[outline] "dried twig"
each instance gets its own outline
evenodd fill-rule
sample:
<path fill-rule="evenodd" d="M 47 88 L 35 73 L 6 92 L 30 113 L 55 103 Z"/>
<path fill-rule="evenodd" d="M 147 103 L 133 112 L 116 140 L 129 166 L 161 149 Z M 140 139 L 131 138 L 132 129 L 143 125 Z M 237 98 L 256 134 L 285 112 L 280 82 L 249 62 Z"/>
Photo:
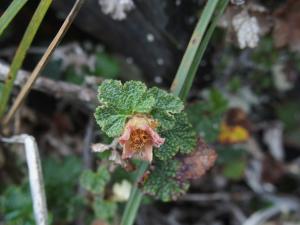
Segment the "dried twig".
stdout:
<path fill-rule="evenodd" d="M 83 103 L 87 103 L 96 104 L 96 91 L 88 88 L 82 87 L 78 85 L 67 83 L 68 82 L 57 81 L 43 77 L 39 77 L 34 84 L 33 89 L 52 95 L 58 98 L 65 98 L 76 101 L 82 101 Z M 14 84 L 21 87 L 26 83 L 26 81 L 30 75 L 28 71 L 20 70 L 17 75 L 17 77 Z M 7 72 L 9 69 L 8 65 L 0 62 L 0 81 L 5 80 Z"/>
<path fill-rule="evenodd" d="M 18 136 L 14 136 L 10 138 L 4 138 L 0 137 L 0 141 L 10 143 L 21 143 L 25 145 L 26 158 L 29 174 L 29 178 L 32 198 L 33 204 L 34 213 L 36 222 L 37 225 L 48 225 L 48 216 L 46 200 L 44 186 L 42 171 L 41 167 L 41 163 L 39 155 L 38 147 L 36 143 L 35 138 L 27 134 L 23 134 Z"/>

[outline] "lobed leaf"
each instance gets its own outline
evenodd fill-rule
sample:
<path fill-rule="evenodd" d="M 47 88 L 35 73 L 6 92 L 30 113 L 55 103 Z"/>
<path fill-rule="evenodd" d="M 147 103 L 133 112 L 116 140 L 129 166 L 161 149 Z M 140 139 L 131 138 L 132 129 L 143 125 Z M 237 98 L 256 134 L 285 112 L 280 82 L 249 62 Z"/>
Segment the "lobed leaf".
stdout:
<path fill-rule="evenodd" d="M 156 101 L 152 111 L 151 114 L 153 117 L 159 121 L 162 129 L 166 130 L 170 129 L 175 125 L 175 121 L 174 114 L 180 113 L 183 110 L 184 106 L 182 101 L 177 97 L 172 94 L 169 93 L 156 87 L 152 87 L 148 92 L 154 97 Z"/>
<path fill-rule="evenodd" d="M 99 91 L 98 98 L 101 104 L 96 110 L 95 117 L 97 122 L 103 131 L 110 137 L 115 137 L 120 136 L 124 128 L 127 118 L 131 116 L 136 113 L 150 113 L 150 112 L 155 104 L 155 99 L 152 95 L 147 92 L 147 87 L 142 82 L 138 81 L 129 81 L 122 85 L 121 81 L 111 80 L 106 80 L 99 86 Z"/>
<path fill-rule="evenodd" d="M 115 202 L 104 200 L 101 198 L 96 198 L 96 199 L 93 204 L 93 208 L 95 215 L 97 219 L 101 219 L 106 221 L 110 221 L 115 217 L 117 210 L 117 205 Z"/>
<path fill-rule="evenodd" d="M 96 110 L 95 115 L 96 120 L 99 125 L 104 132 L 110 137 L 115 137 L 120 136 L 122 132 L 126 122 L 126 120 L 129 116 L 130 115 L 118 114 L 118 113 L 114 108 L 110 107 L 103 106 L 99 106 Z"/>
<path fill-rule="evenodd" d="M 154 152 L 156 157 L 157 157 L 161 160 L 165 160 L 170 159 L 174 156 L 179 152 L 184 154 L 189 153 L 193 151 L 196 145 L 196 134 L 194 130 L 188 120 L 187 117 L 186 113 L 175 114 L 175 124 L 173 128 L 169 130 L 161 132 L 161 136 L 165 138 L 165 142 L 160 148 L 155 151 Z"/>
<path fill-rule="evenodd" d="M 80 178 L 80 184 L 87 190 L 94 194 L 102 194 L 103 196 L 104 189 L 106 185 L 110 179 L 110 175 L 108 171 L 105 167 L 99 167 L 97 171 L 98 172 L 92 172 L 91 170 L 87 170 L 83 172 Z"/>
<path fill-rule="evenodd" d="M 159 161 L 156 165 L 154 170 L 144 184 L 143 189 L 144 192 L 164 201 L 169 201 L 174 200 L 187 191 L 189 184 L 186 182 L 179 181 L 177 178 L 177 171 L 179 170 L 181 163 L 177 160 L 170 160 L 168 161 Z"/>

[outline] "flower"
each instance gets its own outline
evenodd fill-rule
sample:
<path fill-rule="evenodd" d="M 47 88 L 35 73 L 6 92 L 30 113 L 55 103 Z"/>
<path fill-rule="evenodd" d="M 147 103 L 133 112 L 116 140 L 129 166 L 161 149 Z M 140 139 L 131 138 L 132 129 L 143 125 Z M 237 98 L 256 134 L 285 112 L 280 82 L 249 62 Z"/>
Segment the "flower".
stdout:
<path fill-rule="evenodd" d="M 128 121 L 123 132 L 123 133 L 119 139 L 119 143 L 123 146 L 122 159 L 126 159 L 134 157 L 143 160 L 151 162 L 153 157 L 153 146 L 158 148 L 164 143 L 165 139 L 160 137 L 158 133 L 154 130 L 158 125 L 156 121 L 143 115 L 135 115 Z"/>

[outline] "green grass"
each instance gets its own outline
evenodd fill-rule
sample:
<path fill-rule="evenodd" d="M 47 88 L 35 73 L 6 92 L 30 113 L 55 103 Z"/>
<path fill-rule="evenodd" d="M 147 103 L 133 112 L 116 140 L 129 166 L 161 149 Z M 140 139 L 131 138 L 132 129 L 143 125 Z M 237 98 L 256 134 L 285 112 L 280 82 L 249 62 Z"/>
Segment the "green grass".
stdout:
<path fill-rule="evenodd" d="M 29 0 L 13 0 L 12 2 L 0 18 L 0 36 L 2 35 L 4 31 L 12 21 L 14 18 L 23 7 L 28 1 Z"/>
<path fill-rule="evenodd" d="M 52 0 L 41 0 L 28 26 L 19 45 L 15 55 L 11 64 L 10 70 L 5 81 L 1 92 L 0 99 L 0 119 L 6 110 L 8 102 L 18 70 L 20 69 L 22 65 L 28 50 L 30 47 L 36 34 L 39 27 L 48 9 L 52 2 Z"/>

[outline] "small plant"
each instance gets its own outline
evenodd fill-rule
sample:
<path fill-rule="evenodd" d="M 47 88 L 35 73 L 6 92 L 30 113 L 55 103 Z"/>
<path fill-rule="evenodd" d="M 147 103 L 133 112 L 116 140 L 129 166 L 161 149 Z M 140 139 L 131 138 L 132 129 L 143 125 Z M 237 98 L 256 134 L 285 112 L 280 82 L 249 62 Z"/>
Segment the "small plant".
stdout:
<path fill-rule="evenodd" d="M 182 101 L 177 97 L 165 91 L 155 87 L 148 89 L 142 82 L 136 81 L 129 81 L 123 84 L 119 81 L 113 80 L 105 80 L 99 88 L 99 100 L 101 105 L 97 109 L 95 115 L 96 119 L 102 130 L 110 137 L 114 138 L 112 149 L 113 159 L 118 163 L 124 166 L 131 163 L 132 159 L 137 159 L 149 162 L 154 165 L 154 169 L 144 181 L 142 188 L 145 192 L 149 193 L 159 199 L 166 201 L 173 199 L 186 191 L 188 184 L 179 182 L 175 179 L 177 171 L 181 168 L 179 160 L 174 158 L 175 156 L 187 154 L 191 153 L 196 147 L 196 133 L 189 122 L 186 114 L 183 110 L 184 106 Z"/>

